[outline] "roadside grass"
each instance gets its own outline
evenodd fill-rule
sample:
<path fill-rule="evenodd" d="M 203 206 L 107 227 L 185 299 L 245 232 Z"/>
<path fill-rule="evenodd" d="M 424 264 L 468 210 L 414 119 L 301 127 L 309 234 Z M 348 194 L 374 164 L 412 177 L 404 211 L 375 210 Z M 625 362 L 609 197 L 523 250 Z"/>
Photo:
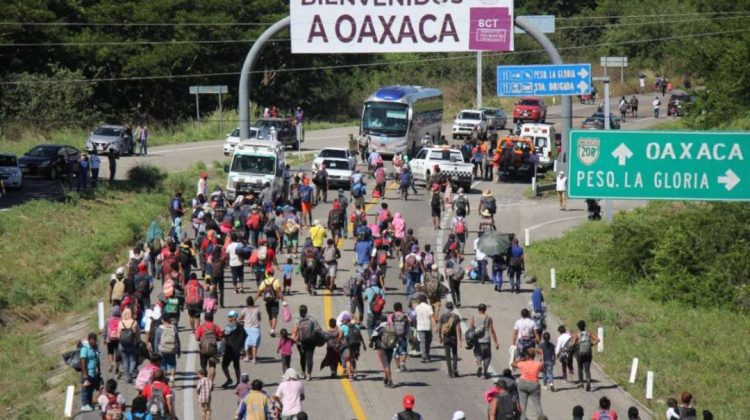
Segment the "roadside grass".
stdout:
<path fill-rule="evenodd" d="M 149 141 L 149 147 L 171 144 L 176 144 L 223 139 L 237 127 L 239 118 L 236 110 L 224 110 L 223 117 L 223 126 L 218 112 L 207 114 L 199 124 L 192 120 L 173 125 L 155 123 L 149 126 L 151 133 Z M 11 130 L 4 130 L 0 128 L 0 152 L 14 153 L 20 156 L 38 144 L 47 143 L 60 143 L 70 145 L 83 150 L 89 134 L 95 127 L 85 128 L 71 128 L 59 129 L 49 132 L 44 132 L 32 127 L 15 127 Z M 304 124 L 306 131 L 358 125 L 358 120 L 348 120 L 339 122 L 319 121 L 310 120 Z"/>
<path fill-rule="evenodd" d="M 96 302 L 104 296 L 108 274 L 126 259 L 128 247 L 144 236 L 150 221 L 162 214 L 166 215 L 168 196 L 162 193 L 137 192 L 114 188 L 102 187 L 96 192 L 81 196 L 72 193 L 64 203 L 37 200 L 9 209 L 0 216 L 0 253 L 3 257 L 3 268 L 0 272 L 0 286 L 4 291 L 0 301 L 0 317 L 4 324 L 0 332 L 0 368 L 4 373 L 0 379 L 0 418 L 55 418 L 48 404 L 41 403 L 38 398 L 55 387 L 47 382 L 48 377 L 60 362 L 60 353 L 45 354 L 42 349 L 44 338 L 37 333 L 47 324 L 58 322 L 71 313 L 91 312 Z"/>
<path fill-rule="evenodd" d="M 651 299 L 645 287 L 615 287 L 605 254 L 613 239 L 607 225 L 601 222 L 588 222 L 558 238 L 535 243 L 528 250 L 528 272 L 536 275 L 552 311 L 571 329 L 579 319 L 586 320 L 590 329 L 604 327 L 605 351 L 594 358 L 609 376 L 644 404 L 649 405 L 645 398 L 646 371 L 655 371 L 653 411 L 658 415 L 666 410 L 665 400 L 686 390 L 692 393 L 699 410 L 708 409 L 719 419 L 744 419 L 750 411 L 750 400 L 744 397 L 750 390 L 750 350 L 747 345 L 750 335 L 750 317 L 724 309 L 695 308 L 673 301 L 662 303 Z M 637 381 L 632 385 L 627 382 L 633 357 L 640 359 Z M 552 292 L 549 287 L 549 271 L 553 266 L 557 272 L 557 289 Z"/>

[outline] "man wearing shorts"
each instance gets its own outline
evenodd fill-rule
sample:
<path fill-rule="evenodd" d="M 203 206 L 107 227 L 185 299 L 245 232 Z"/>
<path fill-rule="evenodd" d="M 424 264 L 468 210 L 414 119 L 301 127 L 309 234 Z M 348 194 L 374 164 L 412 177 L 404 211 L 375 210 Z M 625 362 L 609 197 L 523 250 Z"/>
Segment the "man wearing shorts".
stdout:
<path fill-rule="evenodd" d="M 433 224 L 434 229 L 437 230 L 439 229 L 441 217 L 441 212 L 444 208 L 444 203 L 440 196 L 440 186 L 437 184 L 435 184 L 432 191 L 430 203 L 431 209 L 431 213 Z"/>
<path fill-rule="evenodd" d="M 303 226 L 308 226 L 312 225 L 312 211 L 313 189 L 310 185 L 310 179 L 305 177 L 303 184 L 300 188 L 300 194 Z"/>
<path fill-rule="evenodd" d="M 396 366 L 399 372 L 403 372 L 407 371 L 406 362 L 408 355 L 408 342 L 409 320 L 407 316 L 403 311 L 403 307 L 401 302 L 396 302 L 393 306 L 394 313 L 387 318 L 388 322 L 388 325 L 393 325 L 396 331 L 398 341 L 396 347 L 393 352 L 393 355 L 396 359 Z"/>
<path fill-rule="evenodd" d="M 229 264 L 231 272 L 232 282 L 235 289 L 236 293 L 240 293 L 243 287 L 244 277 L 244 267 L 242 259 L 238 256 L 237 251 L 243 246 L 238 240 L 237 233 L 231 232 L 231 242 L 227 247 L 226 252 L 229 257 Z"/>
<path fill-rule="evenodd" d="M 262 298 L 265 303 L 266 311 L 271 329 L 270 334 L 272 338 L 276 336 L 275 330 L 280 308 L 280 302 L 284 302 L 284 297 L 281 290 L 281 285 L 278 279 L 274 277 L 274 270 L 269 270 L 267 276 L 259 286 L 257 294 L 258 299 Z"/>

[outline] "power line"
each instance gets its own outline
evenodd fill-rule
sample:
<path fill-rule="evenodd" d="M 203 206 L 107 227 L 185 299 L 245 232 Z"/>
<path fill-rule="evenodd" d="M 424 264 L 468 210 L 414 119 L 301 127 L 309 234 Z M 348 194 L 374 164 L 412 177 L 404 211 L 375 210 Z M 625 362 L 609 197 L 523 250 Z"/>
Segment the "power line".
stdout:
<path fill-rule="evenodd" d="M 736 19 L 744 19 L 750 16 L 750 12 L 745 12 L 746 14 L 739 16 L 732 16 L 715 18 L 709 17 L 705 17 L 694 19 L 677 20 L 667 21 L 655 20 L 647 22 L 621 22 L 610 24 L 578 26 L 572 26 L 556 27 L 554 31 L 560 31 L 584 29 L 595 28 L 608 28 L 612 27 L 635 26 L 660 25 L 664 24 L 687 23 L 706 21 L 707 20 L 711 22 L 719 20 Z"/>
<path fill-rule="evenodd" d="M 26 81 L 1 81 L 0 85 L 39 84 L 62 83 L 90 83 L 120 81 L 130 81 L 153 80 L 197 78 L 228 76 L 236 76 L 242 74 L 239 72 L 225 72 L 221 73 L 189 74 L 176 75 L 119 77 L 87 79 L 73 79 Z M 476 55 L 472 53 L 458 56 L 429 58 L 397 61 L 339 65 L 257 70 L 251 71 L 250 74 L 263 74 L 269 72 L 279 73 L 353 68 L 376 67 L 407 64 L 469 59 L 475 59 Z M 628 45 L 689 38 L 697 38 L 740 33 L 750 31 L 750 28 L 737 30 L 680 35 L 676 36 L 643 39 L 574 46 L 558 48 L 558 51 L 563 51 L 589 48 Z M 504 56 L 537 53 L 543 53 L 543 49 L 507 52 L 487 53 L 484 57 Z"/>
<path fill-rule="evenodd" d="M 31 22 L 9 21 L 1 21 L 0 26 L 70 26 L 93 27 L 159 27 L 182 26 L 261 26 L 270 26 L 275 22 L 214 22 L 143 22 Z M 650 17 L 659 18 L 664 17 L 706 15 L 709 16 L 732 14 L 743 14 L 747 11 L 736 11 L 720 12 L 702 12 L 659 14 L 623 15 L 591 16 L 555 17 L 556 21 L 603 19 L 616 19 Z"/>
<path fill-rule="evenodd" d="M 227 40 L 180 40 L 158 41 L 141 40 L 121 41 L 77 42 L 51 42 L 29 43 L 0 43 L 0 47 L 67 47 L 76 46 L 80 47 L 93 46 L 110 46 L 133 45 L 189 45 L 246 43 L 251 44 L 258 40 L 256 39 L 229 39 Z M 712 21 L 730 19 L 743 19 L 750 16 L 750 12 L 745 12 L 747 15 L 716 18 L 703 18 L 681 20 L 619 23 L 600 25 L 572 26 L 558 27 L 555 31 L 562 31 L 595 28 L 607 28 L 625 26 L 639 26 L 699 22 L 707 19 L 711 19 Z M 291 38 L 275 38 L 268 41 L 271 42 L 286 42 L 291 41 Z"/>

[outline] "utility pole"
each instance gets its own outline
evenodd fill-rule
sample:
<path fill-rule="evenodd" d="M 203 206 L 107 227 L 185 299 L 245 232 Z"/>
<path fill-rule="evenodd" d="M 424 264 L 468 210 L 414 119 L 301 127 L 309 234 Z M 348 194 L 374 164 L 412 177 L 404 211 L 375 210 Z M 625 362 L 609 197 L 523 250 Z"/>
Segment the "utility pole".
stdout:
<path fill-rule="evenodd" d="M 482 106 L 482 51 L 477 51 L 476 60 L 476 105 L 479 110 Z"/>

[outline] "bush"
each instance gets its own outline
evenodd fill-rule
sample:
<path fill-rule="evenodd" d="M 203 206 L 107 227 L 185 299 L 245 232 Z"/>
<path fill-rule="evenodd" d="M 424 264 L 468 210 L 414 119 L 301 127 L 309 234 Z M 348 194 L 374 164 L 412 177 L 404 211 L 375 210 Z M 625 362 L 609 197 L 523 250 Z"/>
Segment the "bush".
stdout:
<path fill-rule="evenodd" d="M 138 191 L 143 190 L 152 191 L 157 190 L 161 190 L 164 182 L 167 178 L 167 174 L 157 167 L 151 165 L 139 164 L 127 170 L 127 179 L 131 188 Z"/>

